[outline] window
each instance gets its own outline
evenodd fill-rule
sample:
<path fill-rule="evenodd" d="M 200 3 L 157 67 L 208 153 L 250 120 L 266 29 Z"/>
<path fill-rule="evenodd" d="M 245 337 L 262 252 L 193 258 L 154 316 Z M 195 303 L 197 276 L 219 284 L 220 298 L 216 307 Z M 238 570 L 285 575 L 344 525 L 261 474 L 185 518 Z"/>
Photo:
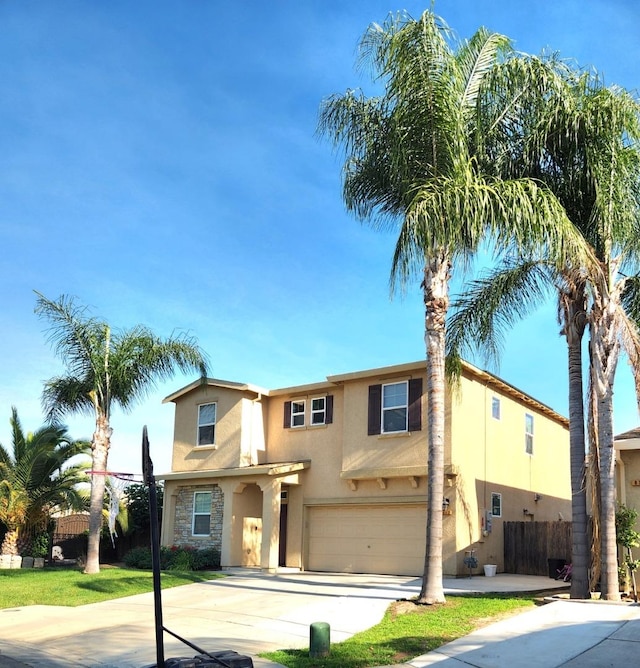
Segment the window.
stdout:
<path fill-rule="evenodd" d="M 407 430 L 407 416 L 408 402 L 407 381 L 403 382 L 383 385 L 382 390 L 382 433 L 405 431 Z"/>
<path fill-rule="evenodd" d="M 534 422 L 534 417 L 530 414 L 525 414 L 525 445 L 526 453 L 532 455 L 533 453 Z"/>
<path fill-rule="evenodd" d="M 216 414 L 217 404 L 214 403 L 200 405 L 198 408 L 198 434 L 197 445 L 213 445 L 215 442 L 215 434 Z"/>
<path fill-rule="evenodd" d="M 294 427 L 304 426 L 305 422 L 305 400 L 299 400 L 297 401 L 291 401 L 291 426 Z"/>
<path fill-rule="evenodd" d="M 420 431 L 422 427 L 422 378 L 416 378 L 408 381 L 384 385 L 380 384 L 369 386 L 367 434 L 376 435 L 383 433 L 394 433 L 410 431 Z"/>
<path fill-rule="evenodd" d="M 202 536 L 210 534 L 211 506 L 212 500 L 212 492 L 194 492 L 192 533 L 195 536 Z"/>
<path fill-rule="evenodd" d="M 493 517 L 501 517 L 501 493 L 492 493 L 491 498 L 491 513 Z"/>
<path fill-rule="evenodd" d="M 311 399 L 311 406 L 310 425 L 327 425 L 332 423 L 333 419 L 333 395 L 328 395 L 323 397 L 318 397 Z M 305 416 L 306 400 L 299 399 L 297 400 L 284 402 L 284 428 L 301 427 L 305 427 Z"/>
<path fill-rule="evenodd" d="M 492 400 L 492 417 L 497 420 L 500 420 L 500 399 L 497 397 L 493 397 Z"/>
<path fill-rule="evenodd" d="M 320 397 L 318 398 L 313 398 L 311 401 L 311 424 L 314 425 L 325 424 L 326 408 L 326 397 Z"/>

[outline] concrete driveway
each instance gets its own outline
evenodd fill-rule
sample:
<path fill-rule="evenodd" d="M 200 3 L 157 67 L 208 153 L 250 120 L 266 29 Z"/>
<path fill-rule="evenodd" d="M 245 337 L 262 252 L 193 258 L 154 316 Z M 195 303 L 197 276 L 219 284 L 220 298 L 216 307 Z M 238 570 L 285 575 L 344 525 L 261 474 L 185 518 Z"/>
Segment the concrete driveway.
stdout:
<path fill-rule="evenodd" d="M 331 642 L 340 641 L 376 624 L 391 601 L 414 596 L 419 592 L 420 579 L 406 577 L 299 572 L 270 575 L 254 571 L 235 571 L 226 578 L 162 591 L 164 626 L 208 651 L 230 649 L 253 656 L 256 668 L 278 665 L 255 658 L 259 652 L 281 648 L 308 647 L 310 623 L 323 620 L 331 625 Z M 121 599 L 78 607 L 38 606 L 0 610 L 0 666 L 15 668 L 26 666 L 59 668 L 66 667 L 102 667 L 135 668 L 156 663 L 153 594 L 143 594 Z M 445 580 L 445 591 L 513 591 L 550 589 L 562 584 L 548 578 L 527 576 L 500 575 L 494 578 L 479 577 Z M 193 656 L 196 652 L 165 633 L 165 657 Z"/>

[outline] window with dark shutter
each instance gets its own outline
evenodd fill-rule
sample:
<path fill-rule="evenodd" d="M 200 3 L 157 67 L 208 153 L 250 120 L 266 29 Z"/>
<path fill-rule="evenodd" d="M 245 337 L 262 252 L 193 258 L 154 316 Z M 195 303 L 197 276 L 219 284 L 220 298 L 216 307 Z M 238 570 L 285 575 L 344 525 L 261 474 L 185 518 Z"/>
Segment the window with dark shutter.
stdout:
<path fill-rule="evenodd" d="M 333 395 L 326 395 L 326 410 L 325 423 L 330 425 L 333 421 Z"/>
<path fill-rule="evenodd" d="M 409 380 L 409 400 L 408 423 L 408 431 L 419 431 L 422 429 L 421 422 L 421 418 L 422 408 L 421 404 L 422 390 L 422 378 L 417 378 Z"/>
<path fill-rule="evenodd" d="M 291 401 L 286 401 L 284 404 L 284 428 L 291 428 Z"/>
<path fill-rule="evenodd" d="M 381 405 L 382 385 L 380 384 L 369 386 L 368 411 L 368 435 L 375 435 L 381 433 Z"/>

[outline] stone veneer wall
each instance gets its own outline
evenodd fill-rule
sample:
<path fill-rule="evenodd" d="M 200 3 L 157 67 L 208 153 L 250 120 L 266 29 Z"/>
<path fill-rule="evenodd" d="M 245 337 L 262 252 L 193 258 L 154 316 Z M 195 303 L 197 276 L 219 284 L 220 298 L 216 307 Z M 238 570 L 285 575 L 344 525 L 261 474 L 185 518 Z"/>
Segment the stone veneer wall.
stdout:
<path fill-rule="evenodd" d="M 222 549 L 222 531 L 224 498 L 223 493 L 219 486 L 214 484 L 203 486 L 184 486 L 178 488 L 176 503 L 176 514 L 174 526 L 173 544 L 182 547 L 188 546 L 199 549 L 212 548 Z M 202 492 L 212 492 L 212 498 L 210 532 L 210 536 L 192 536 L 193 509 L 194 491 Z"/>

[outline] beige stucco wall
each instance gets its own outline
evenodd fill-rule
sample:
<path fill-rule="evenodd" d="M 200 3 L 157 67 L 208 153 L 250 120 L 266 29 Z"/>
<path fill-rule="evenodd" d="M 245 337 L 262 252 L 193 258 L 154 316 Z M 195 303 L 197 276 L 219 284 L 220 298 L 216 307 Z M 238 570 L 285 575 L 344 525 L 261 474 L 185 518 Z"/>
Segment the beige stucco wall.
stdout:
<path fill-rule="evenodd" d="M 427 428 L 426 381 L 423 362 L 396 368 L 349 375 L 332 382 L 265 393 L 219 386 L 197 387 L 177 396 L 173 471 L 217 470 L 225 497 L 225 566 L 243 562 L 242 518 L 259 517 L 268 525 L 269 540 L 274 543 L 274 521 L 269 522 L 270 500 L 262 490 L 272 489 L 274 478 L 248 471 L 246 477 L 238 467 L 305 461 L 308 468 L 277 480 L 286 486 L 289 498 L 286 555 L 286 566 L 303 567 L 308 556 L 306 534 L 309 509 L 318 506 L 425 504 L 426 500 Z M 466 372 L 461 381 L 461 392 L 446 393 L 445 496 L 451 505 L 443 517 L 445 574 L 464 574 L 464 550 L 474 548 L 480 563 L 503 563 L 502 523 L 508 520 L 521 521 L 570 519 L 570 491 L 567 425 L 529 399 L 519 397 L 504 384 L 491 387 L 488 374 Z M 368 386 L 419 377 L 423 379 L 422 430 L 412 434 L 367 435 Z M 217 401 L 216 448 L 196 446 L 198 404 Z M 327 425 L 309 426 L 312 398 L 333 395 L 333 422 Z M 285 402 L 297 399 L 306 400 L 306 427 L 283 428 Z M 502 494 L 503 517 L 492 519 L 492 531 L 484 536 L 482 521 L 490 507 L 492 491 Z M 534 454 L 525 453 L 525 412 L 534 415 Z M 491 418 L 491 400 L 494 395 L 501 399 L 501 420 Z M 162 536 L 169 535 L 171 520 L 166 518 Z M 236 469 L 231 481 L 221 469 Z M 255 485 L 245 498 L 244 486 Z M 166 481 L 169 492 L 176 481 Z"/>
<path fill-rule="evenodd" d="M 640 450 L 632 449 L 622 450 L 617 453 L 618 491 L 618 501 L 628 507 L 637 510 L 640 514 Z M 640 528 L 640 519 L 637 527 Z"/>
<path fill-rule="evenodd" d="M 259 459 L 264 459 L 265 445 L 265 437 L 262 416 L 263 404 L 258 395 L 227 388 L 208 385 L 197 387 L 176 401 L 172 471 L 191 471 L 237 467 L 260 463 Z M 197 446 L 198 405 L 217 402 L 215 441 L 214 446 Z"/>
<path fill-rule="evenodd" d="M 534 406 L 514 398 L 482 381 L 467 375 L 462 379 L 461 392 L 451 396 L 451 436 L 452 458 L 458 475 L 448 481 L 455 501 L 457 548 L 460 560 L 467 549 L 475 549 L 480 563 L 496 563 L 501 571 L 503 564 L 503 522 L 508 521 L 550 521 L 571 519 L 570 466 L 568 431 L 566 424 L 550 418 Z M 491 510 L 492 493 L 502 494 L 502 517 L 491 517 L 491 532 L 486 532 L 486 512 Z M 526 454 L 525 446 L 525 417 L 527 413 L 534 417 L 533 455 Z M 492 397 L 500 399 L 500 420 L 492 417 Z"/>

